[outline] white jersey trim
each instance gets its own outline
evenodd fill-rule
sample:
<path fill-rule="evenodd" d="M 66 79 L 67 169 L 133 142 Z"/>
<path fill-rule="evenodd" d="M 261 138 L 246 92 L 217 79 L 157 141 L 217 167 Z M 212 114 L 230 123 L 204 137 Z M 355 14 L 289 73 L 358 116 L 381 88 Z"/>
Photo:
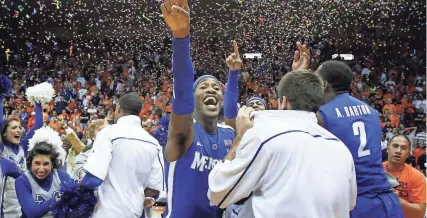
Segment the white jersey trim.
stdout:
<path fill-rule="evenodd" d="M 176 161 L 172 162 L 171 162 L 169 166 L 168 179 L 167 198 L 167 203 L 168 213 L 166 217 L 167 218 L 168 218 L 171 216 L 173 207 L 172 205 L 173 205 L 172 199 L 173 199 L 174 178 L 175 169 L 176 165 Z"/>

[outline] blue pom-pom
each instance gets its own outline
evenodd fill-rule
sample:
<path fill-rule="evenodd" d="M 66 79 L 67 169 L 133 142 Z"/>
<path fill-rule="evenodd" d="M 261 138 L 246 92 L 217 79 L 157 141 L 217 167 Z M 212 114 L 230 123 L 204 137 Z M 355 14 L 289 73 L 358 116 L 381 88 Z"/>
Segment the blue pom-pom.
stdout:
<path fill-rule="evenodd" d="M 169 124 L 170 116 L 171 115 L 167 114 L 161 118 L 158 122 L 158 128 L 150 134 L 158 140 L 159 144 L 163 147 L 167 146 L 166 145 L 168 134 L 168 128 Z"/>
<path fill-rule="evenodd" d="M 87 218 L 91 217 L 97 202 L 97 199 L 93 189 L 79 188 L 78 182 L 74 182 L 70 183 L 61 183 L 61 192 L 62 194 L 60 200 L 53 205 L 52 211 L 52 215 L 56 218 Z"/>
<path fill-rule="evenodd" d="M 12 87 L 12 83 L 9 78 L 5 75 L 0 75 L 0 95 L 6 96 L 10 94 L 11 92 Z"/>

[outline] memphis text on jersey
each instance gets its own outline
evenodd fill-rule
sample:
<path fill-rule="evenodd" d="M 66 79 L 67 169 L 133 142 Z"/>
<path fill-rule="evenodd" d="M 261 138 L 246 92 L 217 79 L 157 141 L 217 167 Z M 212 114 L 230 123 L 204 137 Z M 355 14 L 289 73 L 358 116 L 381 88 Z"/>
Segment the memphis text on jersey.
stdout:
<path fill-rule="evenodd" d="M 368 106 L 364 105 L 358 105 L 356 106 L 346 106 L 342 108 L 335 108 L 336 113 L 338 118 L 347 117 L 352 117 L 366 115 L 372 114 Z"/>
<path fill-rule="evenodd" d="M 191 168 L 195 170 L 200 170 L 198 171 L 203 172 L 204 170 L 208 170 L 210 171 L 219 161 L 223 161 L 220 159 L 215 159 L 211 157 L 202 155 L 199 151 L 196 151 L 194 155 L 194 159 L 191 165 Z"/>

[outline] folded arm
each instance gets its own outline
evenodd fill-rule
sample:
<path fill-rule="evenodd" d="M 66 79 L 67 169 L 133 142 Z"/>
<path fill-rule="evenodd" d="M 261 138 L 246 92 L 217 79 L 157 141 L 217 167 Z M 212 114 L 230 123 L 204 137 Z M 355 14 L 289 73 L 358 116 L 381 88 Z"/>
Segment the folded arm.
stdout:
<path fill-rule="evenodd" d="M 222 162 L 218 163 L 209 174 L 209 186 L 208 197 L 213 204 L 221 208 L 224 208 L 250 195 L 252 191 L 256 190 L 263 181 L 263 176 L 267 168 L 269 161 L 269 157 L 267 151 L 262 149 L 257 153 L 258 148 L 260 147 L 261 141 L 258 137 L 250 136 L 250 134 L 245 134 L 236 152 L 235 158 L 231 161 L 226 159 Z"/>

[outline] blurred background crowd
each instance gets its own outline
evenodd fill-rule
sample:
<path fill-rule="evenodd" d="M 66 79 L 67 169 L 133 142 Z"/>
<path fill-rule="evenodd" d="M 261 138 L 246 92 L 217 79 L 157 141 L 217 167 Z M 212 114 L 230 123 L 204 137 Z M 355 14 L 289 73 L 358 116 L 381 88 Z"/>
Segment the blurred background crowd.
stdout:
<path fill-rule="evenodd" d="M 412 142 L 414 160 L 425 153 L 426 139 L 426 22 L 425 1 L 418 0 L 344 1 L 337 0 L 319 1 L 313 0 L 301 1 L 261 0 L 251 1 L 199 0 L 189 2 L 192 9 L 192 55 L 197 77 L 207 73 L 215 75 L 225 84 L 227 77 L 226 57 L 232 50 L 232 40 L 237 40 L 241 54 L 258 54 L 243 56 L 244 65 L 240 78 L 240 104 L 244 104 L 249 97 L 257 96 L 266 100 L 269 109 L 277 109 L 276 88 L 281 77 L 289 71 L 296 40 L 309 46 L 312 56 L 312 69 L 316 69 L 322 62 L 334 58 L 345 62 L 353 69 L 354 77 L 351 95 L 366 102 L 379 111 L 383 132 L 383 148 L 394 134 L 405 133 Z M 35 125 L 34 108 L 25 98 L 25 89 L 43 81 L 49 81 L 53 84 L 57 94 L 55 99 L 43 108 L 45 123 L 63 134 L 62 122 L 68 123 L 83 141 L 87 138 L 87 126 L 93 119 L 104 119 L 112 121 L 117 100 L 122 93 L 137 92 L 145 103 L 140 114 L 144 128 L 150 133 L 158 127 L 158 120 L 171 111 L 172 84 L 170 35 L 159 12 L 160 1 L 150 0 L 109 0 L 105 1 L 63 0 L 15 1 L 3 0 L 0 10 L 2 18 L 0 22 L 0 55 L 1 73 L 9 76 L 13 82 L 13 96 L 4 99 L 5 118 L 18 118 L 27 131 Z"/>

